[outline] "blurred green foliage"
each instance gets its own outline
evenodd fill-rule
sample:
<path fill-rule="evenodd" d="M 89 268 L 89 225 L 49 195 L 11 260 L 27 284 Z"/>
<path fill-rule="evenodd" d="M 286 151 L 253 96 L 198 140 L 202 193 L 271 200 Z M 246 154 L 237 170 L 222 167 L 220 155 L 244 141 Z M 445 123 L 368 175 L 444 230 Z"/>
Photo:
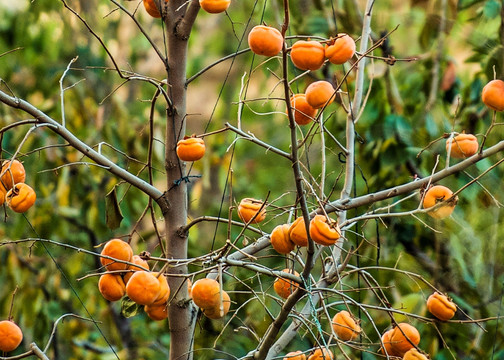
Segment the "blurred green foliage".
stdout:
<path fill-rule="evenodd" d="M 438 170 L 446 166 L 443 135 L 451 131 L 477 133 L 480 142 L 493 117 L 480 101 L 481 88 L 493 77 L 503 78 L 502 4 L 494 0 L 447 1 L 445 33 L 440 33 L 440 0 L 375 2 L 372 27 L 374 41 L 399 26 L 373 55 L 401 59 L 391 67 L 375 58 L 367 70 L 366 86 L 372 87 L 357 125 L 355 195 L 363 195 L 404 183 L 431 173 L 439 155 Z M 79 57 L 66 76 L 65 109 L 67 125 L 77 136 L 135 174 L 148 179 L 144 164 L 148 145 L 150 101 L 156 89 L 143 81 L 123 84 L 101 46 L 80 21 L 57 1 L 17 1 L 13 3 L 0 1 L 0 53 L 16 50 L 0 57 L 2 86 L 57 119 L 61 119 L 59 80 L 72 58 Z M 394 269 L 413 272 L 453 297 L 461 310 L 456 319 L 496 317 L 501 314 L 504 275 L 501 215 L 503 169 L 497 168 L 461 193 L 459 203 L 451 218 L 438 222 L 426 216 L 387 218 L 360 223 L 347 234 L 346 250 L 366 239 L 347 270 L 354 266 L 367 267 L 394 308 L 429 317 L 424 302 L 432 290 L 419 280 Z M 13 291 L 18 286 L 12 314 L 25 333 L 24 345 L 12 354 L 21 354 L 30 342 L 46 345 L 55 319 L 68 312 L 101 321 L 98 325 L 69 317 L 60 324 L 51 351 L 51 359 L 114 359 L 106 340 L 122 359 L 164 359 L 169 347 L 168 324 L 151 322 L 142 312 L 122 323 L 113 318 L 120 312 L 120 304 L 107 304 L 97 289 L 97 268 L 97 258 L 56 245 L 29 242 L 0 246 L 0 319 L 8 316 Z M 130 238 L 136 253 L 145 250 L 159 256 L 157 238 L 148 218 L 136 224 L 149 201 L 144 195 L 92 164 L 43 127 L 29 137 L 19 151 L 27 172 L 27 182 L 37 189 L 37 205 L 24 216 L 7 211 L 0 232 L 4 241 L 39 237 L 98 252 L 97 246 L 112 237 Z M 190 135 L 221 129 L 227 121 L 235 126 L 239 115 L 243 129 L 279 149 L 289 151 L 290 141 L 281 88 L 281 64 L 279 59 L 266 59 L 248 53 L 226 61 L 201 75 L 189 85 L 187 129 Z M 244 197 L 269 198 L 268 219 L 260 228 L 267 232 L 289 219 L 288 209 L 295 204 L 295 187 L 288 161 L 227 131 L 207 138 L 208 155 L 194 166 L 191 174 L 204 176 L 190 181 L 190 218 L 206 215 L 227 217 L 228 208 Z M 246 355 L 257 343 L 283 304 L 272 290 L 273 278 L 235 267 L 225 276 L 225 288 L 233 298 L 232 315 L 221 321 L 198 317 L 194 346 L 196 359 L 233 358 Z M 247 29 L 262 22 L 280 28 L 283 14 L 280 1 L 234 2 L 226 15 L 199 14 L 189 42 L 188 78 L 221 57 L 246 48 Z M 164 67 L 131 20 L 107 0 L 67 1 L 104 41 L 121 68 L 163 80 Z M 479 324 L 427 323 L 397 314 L 396 321 L 411 321 L 422 333 L 421 347 L 435 359 L 498 359 L 504 357 L 503 323 L 492 320 Z M 300 1 L 292 6 L 289 35 L 334 36 L 340 31 L 359 38 L 364 1 Z M 225 244 L 227 226 L 204 223 L 191 229 L 189 237 L 189 257 L 198 257 Z M 308 137 L 300 153 L 306 178 L 315 187 L 321 176 L 320 133 L 309 125 L 297 132 Z M 339 198 L 345 159 L 334 140 L 326 136 L 327 173 L 325 194 L 333 201 Z M 155 184 L 165 190 L 163 147 L 165 104 L 158 100 L 153 124 Z M 305 325 L 285 352 L 308 349 L 330 331 L 329 320 L 322 314 L 319 330 L 313 321 Z M 362 277 L 353 272 L 346 276 L 340 290 L 363 304 L 381 305 Z M 346 112 L 336 103 L 324 111 L 325 128 L 344 145 Z M 503 157 L 499 154 L 441 182 L 456 190 Z M 341 79 L 348 67 L 332 65 L 294 81 L 292 90 L 301 93 L 312 79 Z M 131 12 L 139 5 L 136 16 L 159 47 L 163 48 L 163 27 L 144 13 L 140 2 L 122 2 Z M 2 158 L 12 157 L 29 128 L 21 126 L 3 133 Z M 106 222 L 106 195 L 114 188 L 123 217 L 118 228 L 111 231 Z M 436 60 L 440 85 L 450 63 L 455 64 L 455 78 L 444 90 L 437 86 L 433 104 L 429 102 Z M 377 352 L 379 336 L 367 318 L 360 312 L 365 335 L 366 351 Z M 271 250 L 258 254 L 260 264 L 280 270 L 291 263 Z M 0 126 L 24 119 L 25 115 L 0 105 Z M 390 325 L 390 317 L 381 310 L 368 309 L 381 333 Z M 329 292 L 325 298 L 330 316 L 345 306 L 340 296 Z M 351 73 L 341 87 L 345 105 L 354 92 L 355 73 Z M 413 198 L 394 206 L 394 212 L 416 209 L 420 198 Z M 237 242 L 238 247 L 254 241 L 257 235 L 249 230 Z M 485 141 L 490 146 L 501 140 L 498 126 Z M 124 344 L 125 326 L 136 344 Z M 346 353 L 356 358 L 362 352 L 345 346 Z M 288 70 L 291 78 L 301 73 L 291 65 Z M 371 209 L 350 210 L 350 218 Z M 314 196 L 308 198 L 312 210 L 318 206 Z M 233 227 L 230 238 L 234 239 L 242 229 Z M 363 351 L 364 359 L 379 358 Z M 232 184 L 232 205 L 227 199 Z M 245 99 L 242 112 L 237 104 Z M 326 248 L 320 258 L 330 256 Z M 314 273 L 320 272 L 320 259 Z M 306 298 L 295 309 L 301 310 Z"/>

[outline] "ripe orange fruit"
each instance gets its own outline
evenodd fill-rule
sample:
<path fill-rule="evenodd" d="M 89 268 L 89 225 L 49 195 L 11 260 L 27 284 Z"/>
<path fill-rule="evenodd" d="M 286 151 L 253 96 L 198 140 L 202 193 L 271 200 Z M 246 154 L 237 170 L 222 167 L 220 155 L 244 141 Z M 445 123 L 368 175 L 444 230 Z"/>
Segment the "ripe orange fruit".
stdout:
<path fill-rule="evenodd" d="M 159 305 L 167 302 L 169 298 L 170 294 L 170 288 L 166 278 L 167 277 L 162 274 L 158 275 L 160 274 L 157 272 L 153 272 L 155 273 L 151 273 L 158 279 L 160 287 L 160 292 L 157 298 L 152 305 Z"/>
<path fill-rule="evenodd" d="M 13 186 L 7 193 L 5 197 L 8 206 L 14 211 L 18 213 L 23 213 L 32 207 L 36 200 L 36 194 L 34 190 L 29 185 L 22 183 L 18 183 Z"/>
<path fill-rule="evenodd" d="M 470 134 L 460 134 L 451 139 L 447 139 L 446 144 L 446 149 L 447 153 L 450 149 L 450 156 L 454 158 L 465 158 L 473 155 L 477 153 L 479 146 L 477 139 L 474 135 Z"/>
<path fill-rule="evenodd" d="M 425 194 L 423 202 L 423 208 L 427 209 L 434 206 L 438 203 L 447 200 L 452 197 L 453 193 L 450 189 L 444 186 L 440 185 L 435 185 L 430 188 Z M 459 198 L 456 197 L 449 202 L 433 211 L 429 211 L 428 214 L 432 217 L 438 219 L 442 219 L 450 216 L 454 209 Z"/>
<path fill-rule="evenodd" d="M 490 81 L 487 85 L 485 85 L 482 91 L 482 102 L 488 107 L 494 110 L 499 111 L 504 111 L 504 81 L 498 79 Z"/>
<path fill-rule="evenodd" d="M 335 221 L 331 226 L 327 221 L 327 217 L 323 215 L 316 215 L 311 221 L 309 230 L 310 236 L 314 242 L 325 246 L 334 245 L 340 237 L 340 230 L 338 225 Z"/>
<path fill-rule="evenodd" d="M 0 351 L 5 352 L 10 352 L 16 349 L 21 343 L 23 338 L 23 334 L 20 328 L 12 321 L 5 320 L 0 322 Z"/>
<path fill-rule="evenodd" d="M 204 278 L 198 280 L 193 284 L 191 292 L 193 301 L 198 307 L 203 308 L 213 308 L 220 304 L 220 286 L 219 282 L 213 279 L 208 278 Z"/>
<path fill-rule="evenodd" d="M 202 311 L 205 316 L 211 319 L 219 319 L 223 317 L 228 313 L 230 309 L 231 301 L 229 296 L 227 292 L 223 290 L 222 293 L 222 302 L 220 302 L 220 298 L 218 304 L 212 307 L 210 307 L 202 308 Z"/>
<path fill-rule="evenodd" d="M 305 91 L 306 100 L 311 107 L 318 109 L 323 107 L 327 104 L 328 105 L 333 102 L 334 98 L 334 89 L 332 84 L 327 81 L 320 80 L 322 81 L 317 81 L 310 84 Z"/>
<path fill-rule="evenodd" d="M 284 42 L 281 32 L 275 28 L 267 26 L 261 25 L 256 25 L 250 32 L 248 36 L 248 44 L 252 52 L 259 55 L 270 56 L 274 56 L 278 54 L 282 49 Z"/>
<path fill-rule="evenodd" d="M 296 352 L 291 352 L 287 353 L 283 359 L 284 360 L 306 360 L 306 355 L 301 351 L 294 351 Z"/>
<path fill-rule="evenodd" d="M 168 318 L 168 315 L 167 302 L 156 305 L 148 305 L 144 306 L 144 310 L 151 320 L 160 321 Z"/>
<path fill-rule="evenodd" d="M 447 321 L 454 317 L 457 309 L 456 304 L 448 299 L 449 298 L 444 295 L 436 292 L 429 296 L 427 303 L 427 308 L 429 312 L 437 318 L 443 321 Z"/>
<path fill-rule="evenodd" d="M 322 67 L 323 63 L 324 65 L 325 57 L 324 46 L 316 41 L 309 41 L 299 40 L 293 44 L 290 55 L 292 61 L 296 67 L 302 70 L 316 70 Z"/>
<path fill-rule="evenodd" d="M 1 178 L 1 182 L 4 186 L 7 191 L 12 188 L 14 184 L 21 183 L 25 183 L 26 175 L 24 167 L 21 162 L 17 160 L 13 160 L 11 166 L 11 161 L 3 161 L 1 172 L 3 174 Z"/>
<path fill-rule="evenodd" d="M 308 360 L 331 360 L 335 359 L 335 358 L 332 352 L 327 348 L 317 348 L 308 358 Z"/>
<path fill-rule="evenodd" d="M 100 292 L 104 298 L 112 302 L 120 300 L 126 293 L 126 289 L 125 284 L 122 278 L 119 274 L 113 274 L 108 273 L 101 275 L 99 280 L 98 287 Z"/>
<path fill-rule="evenodd" d="M 404 354 L 403 360 L 428 360 L 429 358 L 425 355 L 417 350 L 416 348 L 413 348 L 409 350 Z"/>
<path fill-rule="evenodd" d="M 128 282 L 126 286 L 126 293 L 130 299 L 138 304 L 143 305 L 150 305 L 154 303 L 158 298 L 161 290 L 160 287 L 160 281 L 152 273 L 144 271 L 136 271 L 131 277 Z"/>
<path fill-rule="evenodd" d="M 279 225 L 272 230 L 270 237 L 272 246 L 278 253 L 283 254 L 287 254 L 291 252 L 295 248 L 295 244 L 291 241 L 289 235 L 289 231 L 290 225 L 286 224 L 282 224 L 284 225 Z"/>
<path fill-rule="evenodd" d="M 381 338 L 382 341 L 387 354 L 390 356 L 397 356 L 397 355 L 392 347 L 391 341 L 390 339 L 393 329 L 390 329 L 383 334 Z M 380 351 L 381 353 L 385 354 L 385 352 L 383 348 L 381 348 Z"/>
<path fill-rule="evenodd" d="M 292 242 L 299 246 L 303 247 L 308 245 L 308 239 L 304 220 L 303 216 L 300 216 L 292 223 L 289 229 L 289 237 Z"/>
<path fill-rule="evenodd" d="M 342 64 L 348 61 L 354 56 L 356 49 L 355 41 L 348 35 L 343 33 L 337 34 L 337 38 L 331 40 L 331 42 L 325 46 L 325 57 L 328 58 L 331 63 L 336 64 Z"/>
<path fill-rule="evenodd" d="M 189 137 L 185 136 L 183 140 L 178 141 L 176 149 L 177 156 L 184 161 L 196 161 L 200 159 L 204 156 L 206 150 L 204 140 L 201 138 L 193 137 Z"/>
<path fill-rule="evenodd" d="M 131 271 L 124 274 L 124 281 L 126 285 L 127 283 L 133 274 L 134 272 L 132 271 L 139 271 L 143 270 L 142 268 L 138 267 L 139 266 L 145 268 L 143 269 L 151 270 L 147 261 L 142 259 L 139 255 L 133 255 L 133 256 L 130 262 L 135 263 L 133 264 L 139 265 L 135 266 L 129 265 L 126 269 Z"/>
<path fill-rule="evenodd" d="M 6 195 L 7 191 L 1 183 L 0 184 L 0 205 L 3 205 L 6 199 Z"/>
<path fill-rule="evenodd" d="M 240 218 L 244 223 L 249 223 L 253 217 L 257 214 L 257 215 L 251 223 L 257 223 L 261 222 L 265 219 L 266 215 L 266 209 L 262 200 L 258 200 L 251 198 L 245 198 L 240 201 L 238 208 L 238 214 Z"/>
<path fill-rule="evenodd" d="M 416 346 L 420 341 L 420 335 L 417 329 L 413 326 L 407 323 L 399 323 L 398 326 L 392 329 L 390 335 L 390 344 L 393 351 L 396 355 L 402 357 L 409 350 L 414 347 L 412 343 Z"/>
<path fill-rule="evenodd" d="M 313 121 L 316 115 L 318 110 L 309 105 L 306 99 L 305 94 L 294 94 L 290 99 L 291 103 L 291 107 L 294 112 L 294 121 L 299 125 L 304 125 L 308 124 Z"/>
<path fill-rule="evenodd" d="M 229 6 L 231 2 L 231 0 L 199 0 L 200 5 L 202 9 L 209 13 L 220 13 L 226 11 Z"/>
<path fill-rule="evenodd" d="M 130 245 L 126 242 L 119 239 L 110 239 L 104 247 L 100 255 L 108 256 L 118 260 L 126 261 L 131 262 L 133 256 L 133 252 Z M 124 263 L 117 262 L 111 259 L 101 257 L 100 260 L 102 265 L 106 267 L 108 271 L 121 270 L 126 270 L 129 265 Z"/>
<path fill-rule="evenodd" d="M 154 0 L 143 0 L 143 3 L 146 10 L 148 14 L 155 18 L 161 18 L 161 14 L 157 7 L 156 6 Z M 168 2 L 168 0 L 165 0 L 165 2 Z"/>
<path fill-rule="evenodd" d="M 299 284 L 291 280 L 286 279 L 282 278 L 277 278 L 274 282 L 274 291 L 281 297 L 285 299 L 287 299 L 299 286 Z M 299 272 L 295 271 L 293 273 L 291 269 L 285 269 L 281 271 L 288 273 L 296 275 L 294 276 L 299 276 Z"/>
<path fill-rule="evenodd" d="M 358 337 L 361 331 L 360 327 L 355 321 L 352 315 L 346 310 L 342 310 L 335 315 L 332 320 L 332 327 L 338 338 L 344 341 L 349 341 L 354 339 Z"/>

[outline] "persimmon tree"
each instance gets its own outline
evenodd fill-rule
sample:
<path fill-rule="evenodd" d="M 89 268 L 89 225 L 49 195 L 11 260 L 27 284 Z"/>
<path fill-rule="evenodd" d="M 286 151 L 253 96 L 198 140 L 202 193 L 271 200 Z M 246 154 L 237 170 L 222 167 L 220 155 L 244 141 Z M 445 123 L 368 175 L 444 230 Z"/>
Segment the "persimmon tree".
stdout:
<path fill-rule="evenodd" d="M 504 11 L 497 1 L 397 1 L 397 12 L 377 1 L 308 1 L 220 2 L 180 1 L 60 0 L 28 3 L 9 18 L 12 24 L 34 9 L 39 23 L 50 23 L 51 14 L 62 20 L 51 25 L 53 39 L 30 43 L 42 30 L 26 21 L 3 45 L 5 66 L 0 92 L 2 120 L 2 159 L 23 162 L 27 178 L 17 182 L 7 162 L 2 168 L 1 183 L 5 201 L 4 237 L 0 245 L 5 283 L 1 298 L 3 317 L 19 324 L 25 339 L 19 349 L 0 358 L 63 358 L 274 359 L 299 350 L 307 358 L 402 358 L 409 348 L 419 356 L 439 359 L 502 356 L 502 331 L 499 326 L 503 286 L 499 261 L 500 173 L 504 143 L 498 138 L 500 90 L 481 101 L 481 92 L 488 81 L 503 77 Z M 127 274 L 150 269 L 169 284 L 169 297 L 158 316 L 142 306 L 147 302 L 104 293 L 103 273 L 122 284 Z M 101 251 L 112 238 L 129 243 L 139 262 Z M 34 205 L 16 208 L 12 200 L 22 192 L 13 183 L 29 183 L 38 195 Z M 34 56 L 33 49 L 60 48 L 52 68 L 45 67 L 43 53 Z M 478 29 L 470 47 L 465 45 L 464 30 Z M 176 146 L 186 137 L 197 153 Z M 205 306 L 206 290 L 220 306 Z M 261 26 L 254 40 L 247 36 L 256 25 Z M 457 70 L 463 60 L 477 65 Z M 192 297 L 190 284 L 201 280 Z M 480 15 L 487 28 L 471 19 Z M 418 31 L 418 41 L 412 44 L 413 29 Z M 111 260 L 125 266 L 110 268 Z"/>

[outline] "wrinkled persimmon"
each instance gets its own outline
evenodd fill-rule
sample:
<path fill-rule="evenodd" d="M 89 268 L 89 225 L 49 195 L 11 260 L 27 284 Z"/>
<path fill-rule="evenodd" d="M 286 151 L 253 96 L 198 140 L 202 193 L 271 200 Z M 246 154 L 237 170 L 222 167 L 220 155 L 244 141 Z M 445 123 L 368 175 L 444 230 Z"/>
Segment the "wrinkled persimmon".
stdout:
<path fill-rule="evenodd" d="M 263 201 L 251 198 L 245 198 L 240 201 L 238 208 L 238 214 L 240 218 L 243 222 L 248 223 L 253 223 L 253 224 L 262 222 L 266 216 L 266 209 Z"/>
<path fill-rule="evenodd" d="M 427 308 L 430 313 L 440 320 L 445 321 L 449 320 L 453 318 L 457 310 L 456 304 L 453 302 L 446 296 L 442 294 L 436 292 L 429 296 L 427 303 Z"/>
<path fill-rule="evenodd" d="M 8 190 L 5 196 L 5 199 L 9 208 L 18 213 L 23 213 L 29 210 L 34 204 L 36 200 L 36 194 L 33 188 L 26 184 L 22 183 L 18 183 L 13 186 L 10 190 Z"/>
<path fill-rule="evenodd" d="M 278 277 L 274 282 L 274 290 L 277 294 L 278 295 L 283 298 L 286 299 L 299 287 L 299 284 L 294 281 Z M 294 270 L 293 273 L 291 269 L 285 269 L 281 271 L 292 274 L 296 276 L 300 276 L 298 272 Z"/>
<path fill-rule="evenodd" d="M 279 225 L 273 229 L 271 233 L 270 238 L 272 246 L 278 253 L 283 254 L 287 254 L 291 252 L 295 248 L 295 244 L 291 240 L 289 236 L 289 232 L 290 226 L 289 224 L 282 224 L 284 225 Z"/>
<path fill-rule="evenodd" d="M 311 221 L 309 230 L 310 236 L 314 242 L 324 246 L 334 245 L 341 235 L 339 227 L 337 223 L 333 221 L 333 223 L 329 224 L 326 216 L 322 215 L 316 215 Z"/>
<path fill-rule="evenodd" d="M 452 197 L 453 193 L 450 189 L 444 186 L 440 185 L 435 185 L 428 189 L 424 196 L 423 203 L 423 208 L 428 209 L 436 205 L 441 202 L 446 201 L 446 203 L 435 209 L 427 212 L 431 217 L 438 219 L 442 219 L 450 216 L 454 209 L 459 198 L 455 197 L 449 201 L 448 200 Z"/>

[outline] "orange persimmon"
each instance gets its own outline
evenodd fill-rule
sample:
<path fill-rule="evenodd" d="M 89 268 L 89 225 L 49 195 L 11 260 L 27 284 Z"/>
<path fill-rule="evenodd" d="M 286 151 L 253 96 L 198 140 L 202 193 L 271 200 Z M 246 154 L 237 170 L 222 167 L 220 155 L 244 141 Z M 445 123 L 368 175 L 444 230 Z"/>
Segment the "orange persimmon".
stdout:
<path fill-rule="evenodd" d="M 339 227 L 336 221 L 331 224 L 327 223 L 327 217 L 323 215 L 316 215 L 311 221 L 309 230 L 310 236 L 313 241 L 321 245 L 327 246 L 335 244 L 340 237 L 341 236 Z"/>
<path fill-rule="evenodd" d="M 436 185 L 428 189 L 424 196 L 423 203 L 423 208 L 427 209 L 432 207 L 436 205 L 437 203 L 442 202 L 451 198 L 453 193 L 450 189 L 444 186 L 440 185 Z M 455 197 L 454 198 L 440 207 L 434 210 L 427 212 L 431 217 L 438 219 L 442 219 L 450 216 L 454 209 L 459 198 Z"/>
<path fill-rule="evenodd" d="M 427 308 L 430 313 L 440 320 L 445 321 L 449 320 L 454 317 L 455 313 L 457 310 L 456 304 L 447 297 L 439 293 L 436 292 L 429 296 L 427 303 Z"/>
<path fill-rule="evenodd" d="M 342 64 L 346 62 L 352 58 L 355 53 L 356 49 L 355 41 L 348 35 L 344 33 L 340 33 L 325 46 L 325 57 L 328 58 L 331 63 L 336 64 Z"/>
<path fill-rule="evenodd" d="M 252 52 L 259 55 L 270 56 L 275 56 L 281 51 L 283 46 L 284 40 L 280 31 L 275 28 L 263 25 L 256 25 L 250 32 L 248 36 L 248 44 Z"/>
<path fill-rule="evenodd" d="M 300 40 L 293 44 L 290 54 L 293 64 L 298 68 L 302 70 L 316 70 L 322 67 L 323 63 L 324 65 L 325 57 L 324 46 L 319 43 L 320 42 L 310 40 L 306 41 Z"/>
<path fill-rule="evenodd" d="M 325 348 L 317 348 L 308 358 L 308 360 L 331 360 L 335 359 L 335 358 L 333 354 L 329 349 L 324 347 Z"/>
<path fill-rule="evenodd" d="M 497 79 L 491 81 L 485 85 L 482 91 L 482 101 L 485 105 L 491 109 L 498 111 L 504 111 L 504 81 Z"/>
<path fill-rule="evenodd" d="M 281 297 L 285 299 L 289 297 L 299 286 L 299 284 L 291 280 L 286 279 L 278 277 L 274 282 L 274 291 Z M 294 272 L 293 273 L 291 269 L 285 269 L 281 271 L 292 274 L 296 275 L 294 276 L 299 276 L 298 272 L 294 270 Z"/>
<path fill-rule="evenodd" d="M 154 0 L 143 0 L 143 4 L 145 8 L 145 9 L 149 15 L 155 18 L 161 18 L 161 14 L 156 5 Z M 165 2 L 168 2 L 168 0 L 165 0 Z"/>
<path fill-rule="evenodd" d="M 151 272 L 143 271 L 136 271 L 131 277 L 128 282 L 126 286 L 126 293 L 130 299 L 138 304 L 143 305 L 152 305 L 158 298 L 160 294 L 161 289 L 160 285 L 160 281 Z"/>
<path fill-rule="evenodd" d="M 318 110 L 312 107 L 306 100 L 305 94 L 295 94 L 290 98 L 291 106 L 294 112 L 294 121 L 299 125 L 304 125 L 308 124 L 313 121 L 316 115 Z"/>
<path fill-rule="evenodd" d="M 292 242 L 299 246 L 304 247 L 308 245 L 308 237 L 306 229 L 305 222 L 303 216 L 299 216 L 290 226 L 289 231 L 289 237 Z"/>
<path fill-rule="evenodd" d="M 219 282 L 213 279 L 207 278 L 196 280 L 192 286 L 191 293 L 193 301 L 198 307 L 203 308 L 214 308 L 220 304 L 220 291 L 221 291 Z"/>
<path fill-rule="evenodd" d="M 7 320 L 2 320 L 4 321 L 0 321 L 0 352 L 10 352 L 16 349 L 21 343 L 23 338 L 23 334 L 21 330 L 18 325 L 11 321 Z"/>
<path fill-rule="evenodd" d="M 271 233 L 270 238 L 272 247 L 280 254 L 287 254 L 291 252 L 295 248 L 295 244 L 291 240 L 289 236 L 289 231 L 290 225 L 286 224 L 282 224 L 284 225 L 279 225 L 275 227 Z"/>
<path fill-rule="evenodd" d="M 294 351 L 296 352 L 291 352 L 287 353 L 283 359 L 284 360 L 306 360 L 306 355 L 301 351 Z"/>
<path fill-rule="evenodd" d="M 473 155 L 477 153 L 479 146 L 477 139 L 474 135 L 462 133 L 457 135 L 451 139 L 446 139 L 446 152 L 450 151 L 450 156 L 454 158 L 465 158 Z"/>
<path fill-rule="evenodd" d="M 429 357 L 419 351 L 415 348 L 412 348 L 405 353 L 403 357 L 403 360 L 427 360 L 430 358 Z"/>
<path fill-rule="evenodd" d="M 353 316 L 346 310 L 342 310 L 335 315 L 332 320 L 332 327 L 334 331 L 338 338 L 344 341 L 349 341 L 354 339 L 358 337 L 361 332 L 361 328 L 356 322 Z"/>
<path fill-rule="evenodd" d="M 191 137 L 185 136 L 183 140 L 178 141 L 176 149 L 177 156 L 184 161 L 196 161 L 200 159 L 204 156 L 206 150 L 204 141 L 202 138 L 198 138 L 193 136 Z"/>
<path fill-rule="evenodd" d="M 20 183 L 24 183 L 26 179 L 26 173 L 23 164 L 17 160 L 10 161 L 8 160 L 3 162 L 1 170 L 1 182 L 7 191 L 12 188 L 14 184 Z"/>
<path fill-rule="evenodd" d="M 263 201 L 251 198 L 245 198 L 240 201 L 238 208 L 238 214 L 240 218 L 243 222 L 248 223 L 250 222 L 255 224 L 261 222 L 265 219 L 266 215 L 266 210 Z"/>
<path fill-rule="evenodd" d="M 393 351 L 396 355 L 402 357 L 409 349 L 413 348 L 419 344 L 420 340 L 420 335 L 417 329 L 413 326 L 407 323 L 399 323 L 396 327 L 391 330 L 390 337 L 390 344 Z"/>
<path fill-rule="evenodd" d="M 219 13 L 223 12 L 228 9 L 229 6 L 231 2 L 231 0 L 199 0 L 200 6 L 202 9 L 209 13 Z"/>
<path fill-rule="evenodd" d="M 6 194 L 5 197 L 8 206 L 14 211 L 18 213 L 23 213 L 32 207 L 36 200 L 36 194 L 33 188 L 28 185 L 24 183 L 15 184 Z"/>
<path fill-rule="evenodd" d="M 118 274 L 104 273 L 106 274 L 101 275 L 99 280 L 98 287 L 99 291 L 105 299 L 112 302 L 120 300 L 126 293 L 126 289 L 125 284 L 121 276 Z"/>
<path fill-rule="evenodd" d="M 100 255 L 108 256 L 115 259 L 123 261 L 131 262 L 133 255 L 133 251 L 131 247 L 128 243 L 123 241 L 119 239 L 110 239 L 104 247 Z M 125 263 L 117 262 L 114 260 L 102 257 L 100 259 L 102 265 L 106 267 L 108 271 L 121 270 L 126 270 L 129 265 Z"/>
<path fill-rule="evenodd" d="M 311 107 L 318 109 L 323 107 L 327 104 L 328 105 L 333 102 L 334 98 L 334 88 L 332 84 L 327 81 L 322 80 L 320 81 L 316 81 L 312 83 L 306 88 L 305 93 L 306 100 Z"/>

